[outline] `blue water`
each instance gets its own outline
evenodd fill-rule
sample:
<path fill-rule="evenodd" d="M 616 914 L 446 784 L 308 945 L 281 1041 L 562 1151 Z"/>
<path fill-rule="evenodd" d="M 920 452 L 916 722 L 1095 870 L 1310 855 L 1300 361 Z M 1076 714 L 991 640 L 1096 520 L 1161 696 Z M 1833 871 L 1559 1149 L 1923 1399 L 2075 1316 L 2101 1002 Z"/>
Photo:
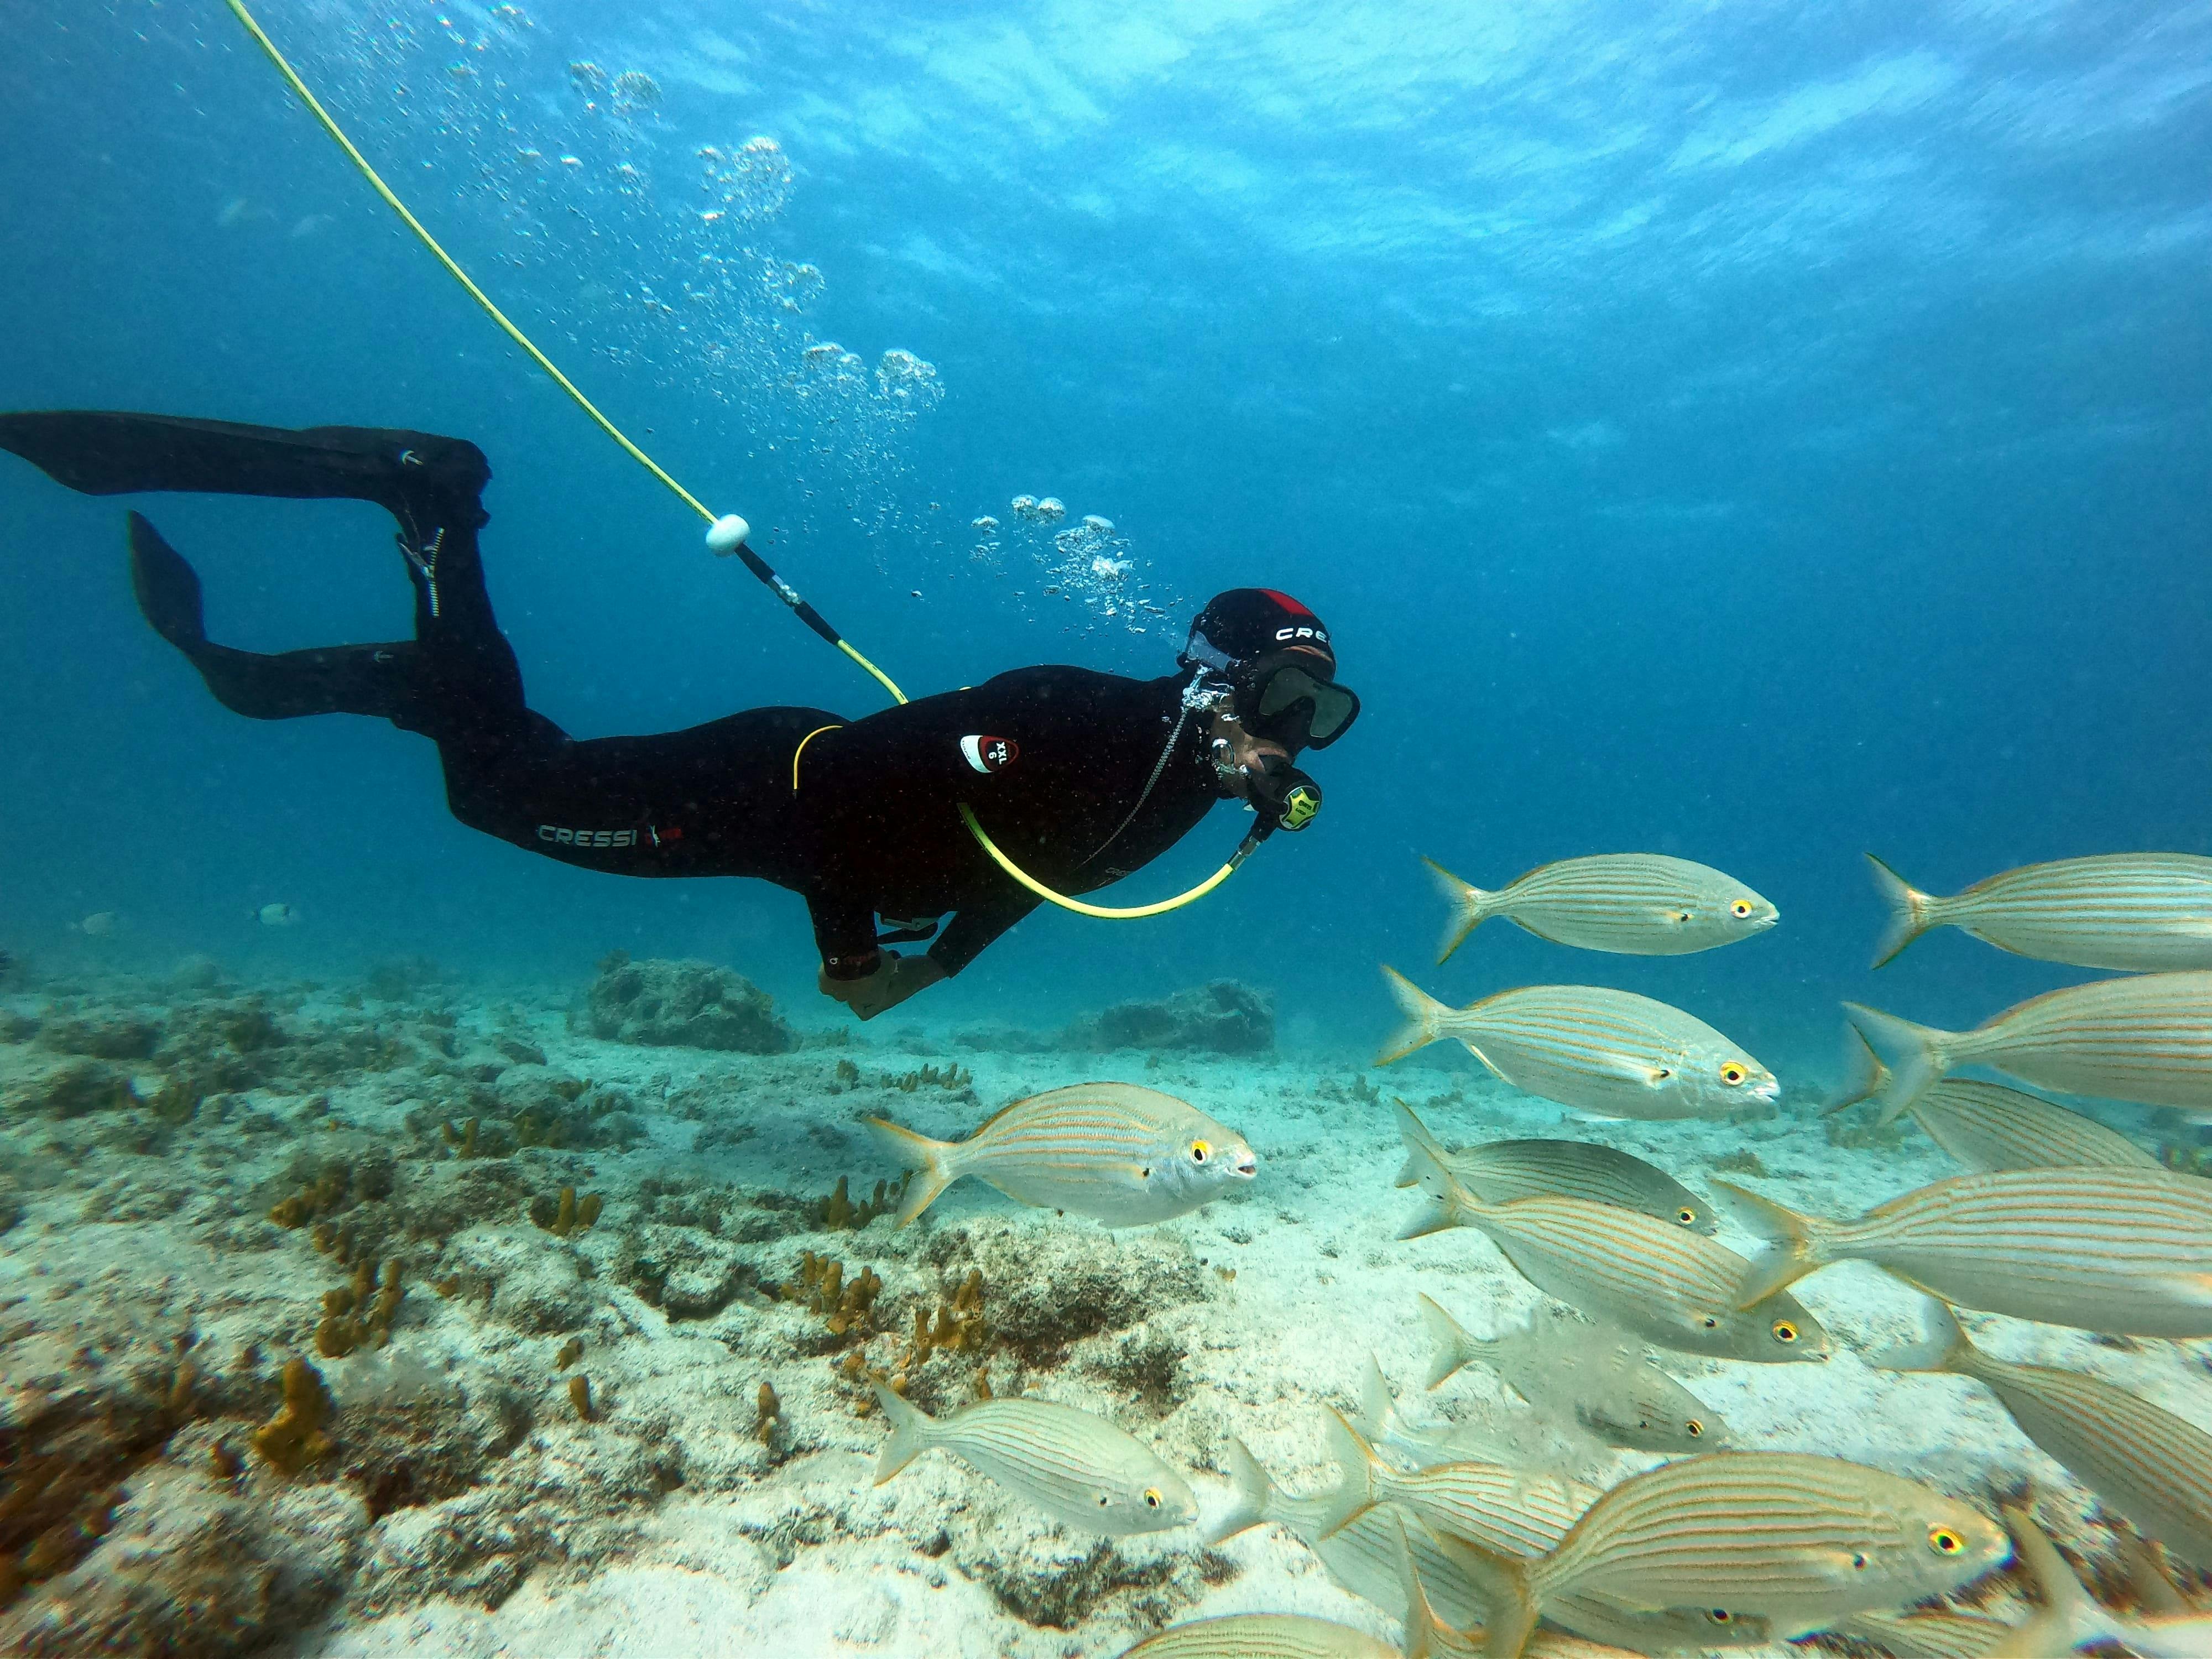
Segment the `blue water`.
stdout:
<path fill-rule="evenodd" d="M 2208 440 L 2212 440 L 2212 13 L 2202 5 L 1839 6 L 758 5 L 382 6 L 265 0 L 263 21 L 452 251 L 623 425 L 714 507 L 752 518 L 784 572 L 914 694 L 1040 660 L 1162 673 L 1195 601 L 1235 583 L 1288 587 L 1327 617 L 1366 717 L 1314 766 L 1328 809 L 1198 908 L 1141 925 L 1039 914 L 915 1011 L 935 1019 L 1037 1018 L 1231 974 L 1274 990 L 1292 1041 L 1367 1045 L 1390 1018 L 1375 963 L 1392 961 L 1452 1001 L 1528 981 L 1595 977 L 1686 1005 L 1785 1071 L 1826 1066 L 1842 996 L 1953 1024 L 2080 975 L 1940 933 L 1875 978 L 1863 967 L 1881 919 L 1858 855 L 1869 848 L 1936 891 L 2029 860 L 2139 848 L 2207 852 Z M 537 705 L 579 735 L 675 727 L 759 702 L 874 708 L 876 690 L 700 543 L 700 524 L 554 392 L 395 224 L 215 0 L 89 0 L 0 11 L 2 406 L 132 407 L 287 424 L 398 424 L 471 435 L 492 456 L 491 580 Z M 812 954 L 799 901 L 758 884 L 621 882 L 540 863 L 449 820 L 429 745 L 367 720 L 252 724 L 222 712 L 131 608 L 115 502 L 78 498 L 14 462 L 0 468 L 0 944 L 64 963 L 94 951 L 67 923 L 100 910 L 125 918 L 105 959 L 159 964 L 200 950 L 247 972 L 329 974 L 404 950 L 496 976 L 580 981 L 603 949 L 726 960 L 813 1017 Z M 1443 914 L 1417 853 L 1490 886 L 1551 857 L 1639 848 L 1681 853 L 1740 874 L 1779 903 L 1783 927 L 1752 944 L 1689 959 L 1589 958 L 1492 925 L 1443 971 L 1426 969 Z M 206 579 L 214 637 L 263 650 L 403 635 L 408 600 L 382 515 L 364 507 L 176 498 L 143 504 Z M 1109 518 L 1160 616 L 1053 595 L 1007 507 L 1023 492 Z M 700 148 L 775 138 L 790 177 L 708 225 Z M 1198 878 L 1243 832 L 1228 808 L 1114 898 L 1146 900 Z M 933 365 L 937 394 L 898 404 L 875 377 L 894 348 Z M 830 341 L 856 356 L 858 380 L 829 386 L 803 353 Z M 299 905 L 306 925 L 272 934 L 248 917 L 272 899 Z M 973 556 L 982 514 L 1006 521 L 996 564 Z M 611 76 L 650 75 L 658 101 L 616 99 Z"/>

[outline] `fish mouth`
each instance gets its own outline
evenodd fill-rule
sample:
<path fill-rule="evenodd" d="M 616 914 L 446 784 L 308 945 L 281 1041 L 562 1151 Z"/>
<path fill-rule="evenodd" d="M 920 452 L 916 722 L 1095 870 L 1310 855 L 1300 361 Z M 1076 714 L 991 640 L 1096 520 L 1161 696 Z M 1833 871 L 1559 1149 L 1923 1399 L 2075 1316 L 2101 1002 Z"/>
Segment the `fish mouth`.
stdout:
<path fill-rule="evenodd" d="M 1229 1173 L 1234 1177 L 1241 1179 L 1250 1179 L 1257 1175 L 1257 1158 L 1249 1152 L 1228 1164 Z"/>

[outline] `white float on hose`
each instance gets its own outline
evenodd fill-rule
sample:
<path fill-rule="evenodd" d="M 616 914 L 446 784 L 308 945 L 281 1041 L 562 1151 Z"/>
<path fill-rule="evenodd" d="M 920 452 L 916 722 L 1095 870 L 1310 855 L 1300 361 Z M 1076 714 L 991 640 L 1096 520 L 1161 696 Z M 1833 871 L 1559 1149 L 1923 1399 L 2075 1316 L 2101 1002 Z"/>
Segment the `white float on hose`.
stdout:
<path fill-rule="evenodd" d="M 732 514 L 718 518 L 706 532 L 707 546 L 718 556 L 727 556 L 734 553 L 748 539 L 750 526 L 744 517 Z"/>

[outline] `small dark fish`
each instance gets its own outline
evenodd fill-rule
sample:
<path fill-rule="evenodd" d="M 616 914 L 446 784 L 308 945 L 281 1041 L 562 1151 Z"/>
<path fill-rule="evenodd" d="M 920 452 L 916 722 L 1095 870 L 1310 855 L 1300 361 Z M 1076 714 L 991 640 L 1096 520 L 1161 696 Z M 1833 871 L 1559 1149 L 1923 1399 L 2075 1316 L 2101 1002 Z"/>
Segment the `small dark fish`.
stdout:
<path fill-rule="evenodd" d="M 0 978 L 5 978 L 13 971 L 16 964 L 14 957 L 9 952 L 0 949 Z"/>
<path fill-rule="evenodd" d="M 1703 1200 L 1666 1172 L 1631 1154 L 1601 1144 L 1554 1139 L 1519 1139 L 1481 1144 L 1447 1153 L 1444 1164 L 1462 1185 L 1487 1204 L 1498 1204 L 1540 1194 L 1575 1196 L 1638 1211 L 1707 1236 L 1717 1232 L 1717 1221 Z M 1395 1181 L 1401 1188 L 1419 1182 L 1425 1154 L 1410 1148 Z"/>

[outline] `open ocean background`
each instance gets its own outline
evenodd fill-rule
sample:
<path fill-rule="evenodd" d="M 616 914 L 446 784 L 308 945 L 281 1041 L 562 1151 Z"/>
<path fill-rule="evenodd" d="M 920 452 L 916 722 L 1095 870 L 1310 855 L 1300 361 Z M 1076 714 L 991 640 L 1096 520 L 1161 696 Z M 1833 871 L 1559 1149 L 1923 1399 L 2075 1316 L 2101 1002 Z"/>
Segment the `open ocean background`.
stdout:
<path fill-rule="evenodd" d="M 1588 977 L 1677 1001 L 1797 1077 L 1831 1067 L 1841 996 L 1952 1026 L 2086 973 L 2009 959 L 1951 931 L 1866 974 L 1880 920 L 1862 851 L 1939 892 L 2026 860 L 2132 848 L 2211 853 L 2212 9 L 2201 4 L 1680 5 L 893 4 L 382 5 L 263 0 L 261 20 L 434 234 L 615 418 L 700 495 L 766 528 L 769 558 L 915 696 L 1036 660 L 1163 673 L 1196 602 L 1231 584 L 1285 586 L 1328 618 L 1365 718 L 1312 766 L 1329 803 L 1311 832 L 1279 838 L 1219 895 L 1169 920 L 1115 926 L 1042 912 L 911 1012 L 928 1022 L 1033 1021 L 1230 975 L 1274 991 L 1290 1042 L 1368 1047 L 1390 1023 L 1378 960 L 1458 1003 L 1510 984 Z M 216 0 L 0 3 L 0 407 L 127 407 L 260 422 L 407 425 L 473 437 L 493 459 L 492 588 L 536 705 L 579 736 L 678 726 L 763 702 L 872 710 L 877 690 L 701 543 L 701 526 L 528 366 L 377 202 Z M 116 502 L 76 497 L 9 459 L 0 489 L 0 944 L 39 961 L 167 963 L 201 951 L 245 973 L 331 976 L 409 951 L 492 978 L 581 981 L 606 948 L 731 963 L 812 1024 L 826 1020 L 800 901 L 763 884 L 618 881 L 537 861 L 448 819 L 430 745 L 367 720 L 252 724 L 224 713 L 132 609 Z M 408 596 L 384 515 L 366 505 L 140 500 L 205 579 L 213 638 L 266 651 L 405 634 Z M 1674 851 L 1741 875 L 1781 906 L 1783 926 L 1745 947 L 1669 961 L 1578 956 L 1492 923 L 1442 973 L 1427 968 L 1444 913 L 1417 853 L 1488 887 L 1556 856 Z M 1121 586 L 1045 596 L 1052 544 L 1007 511 L 1024 491 L 1114 521 Z M 1209 872 L 1243 832 L 1228 808 L 1108 902 L 1148 901 Z M 703 190 L 711 163 L 761 135 L 781 149 Z M 67 924 L 103 909 L 125 919 L 115 940 L 86 941 Z M 304 926 L 271 933 L 249 920 L 268 901 L 298 904 Z M 935 377 L 878 377 L 893 349 L 933 364 Z M 982 514 L 1004 520 L 994 556 L 975 556 Z"/>

